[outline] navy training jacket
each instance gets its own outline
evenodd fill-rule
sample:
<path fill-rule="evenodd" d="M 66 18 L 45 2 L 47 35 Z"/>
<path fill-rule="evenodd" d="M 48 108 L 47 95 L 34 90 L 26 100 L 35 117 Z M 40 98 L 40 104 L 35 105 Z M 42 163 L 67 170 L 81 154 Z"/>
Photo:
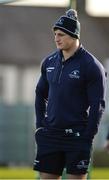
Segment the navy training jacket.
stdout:
<path fill-rule="evenodd" d="M 58 50 L 44 60 L 41 67 L 41 75 L 38 83 L 36 87 L 36 98 L 35 102 L 36 118 L 36 128 L 42 127 L 55 128 L 61 129 L 68 128 L 72 128 L 76 126 L 87 126 L 83 136 L 92 139 L 97 132 L 99 123 L 105 108 L 105 100 L 106 78 L 106 73 L 104 68 L 102 65 L 94 56 L 84 49 L 82 44 L 75 54 L 68 59 L 62 63 L 62 51 Z"/>

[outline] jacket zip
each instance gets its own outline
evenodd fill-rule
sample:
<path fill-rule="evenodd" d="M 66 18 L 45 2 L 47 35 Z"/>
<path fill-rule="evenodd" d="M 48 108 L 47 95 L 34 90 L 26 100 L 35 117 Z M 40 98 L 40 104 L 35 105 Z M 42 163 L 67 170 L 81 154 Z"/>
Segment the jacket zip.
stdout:
<path fill-rule="evenodd" d="M 63 72 L 64 65 L 62 64 L 61 70 L 59 75 L 58 82 L 60 85 L 60 81 L 62 74 L 62 70 Z"/>

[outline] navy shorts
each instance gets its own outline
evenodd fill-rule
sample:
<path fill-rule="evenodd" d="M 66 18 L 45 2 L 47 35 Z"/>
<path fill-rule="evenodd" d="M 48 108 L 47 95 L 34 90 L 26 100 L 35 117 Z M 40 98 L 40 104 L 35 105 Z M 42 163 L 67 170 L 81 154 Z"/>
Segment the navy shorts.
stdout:
<path fill-rule="evenodd" d="M 89 145 L 86 149 L 85 144 L 82 145 L 85 147 L 77 146 L 74 139 L 74 144 L 69 144 L 68 141 L 72 142 L 71 141 L 72 137 L 67 137 L 59 136 L 60 138 L 63 137 L 63 142 L 61 138 L 58 144 L 58 142 L 56 139 L 57 135 L 54 139 L 54 135 L 50 138 L 48 132 L 46 133 L 42 131 L 44 130 L 40 130 L 37 134 L 36 140 L 37 144 L 37 153 L 36 158 L 34 162 L 34 166 L 33 169 L 37 171 L 42 172 L 59 175 L 62 175 L 63 169 L 66 168 L 66 173 L 69 174 L 85 174 L 88 172 L 88 168 L 90 163 L 91 155 L 91 149 L 92 149 Z M 63 148 L 67 146 L 67 148 Z M 75 149 L 75 144 L 76 146 L 76 148 Z M 69 145 L 69 149 L 68 147 Z"/>

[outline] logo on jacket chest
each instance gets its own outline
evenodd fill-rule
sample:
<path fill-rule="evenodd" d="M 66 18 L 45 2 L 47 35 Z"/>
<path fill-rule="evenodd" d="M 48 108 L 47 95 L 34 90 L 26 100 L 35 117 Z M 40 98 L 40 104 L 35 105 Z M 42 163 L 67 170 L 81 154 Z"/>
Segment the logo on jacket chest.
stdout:
<path fill-rule="evenodd" d="M 79 79 L 80 77 L 80 71 L 78 70 L 73 70 L 73 72 L 72 70 L 70 74 L 69 72 L 69 76 L 70 78 Z"/>

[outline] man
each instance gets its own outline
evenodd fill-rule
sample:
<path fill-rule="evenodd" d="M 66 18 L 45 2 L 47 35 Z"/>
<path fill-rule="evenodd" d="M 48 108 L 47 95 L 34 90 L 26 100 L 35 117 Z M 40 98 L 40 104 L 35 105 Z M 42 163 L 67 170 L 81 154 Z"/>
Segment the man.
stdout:
<path fill-rule="evenodd" d="M 97 133 L 99 122 L 104 111 L 105 107 L 105 71 L 103 67 L 99 61 L 92 55 L 87 51 L 86 51 L 80 43 L 80 24 L 78 20 L 77 13 L 76 11 L 71 9 L 66 12 L 66 15 L 61 16 L 54 25 L 53 28 L 56 46 L 57 46 L 57 50 L 43 61 L 41 69 L 41 76 L 37 85 L 36 90 L 36 99 L 35 103 L 36 115 L 36 128 L 37 128 L 35 136 L 37 145 L 37 154 L 36 158 L 34 162 L 34 169 L 40 172 L 41 179 L 60 179 L 65 166 L 67 175 L 67 179 L 86 179 L 91 153 L 93 139 L 95 134 Z"/>

